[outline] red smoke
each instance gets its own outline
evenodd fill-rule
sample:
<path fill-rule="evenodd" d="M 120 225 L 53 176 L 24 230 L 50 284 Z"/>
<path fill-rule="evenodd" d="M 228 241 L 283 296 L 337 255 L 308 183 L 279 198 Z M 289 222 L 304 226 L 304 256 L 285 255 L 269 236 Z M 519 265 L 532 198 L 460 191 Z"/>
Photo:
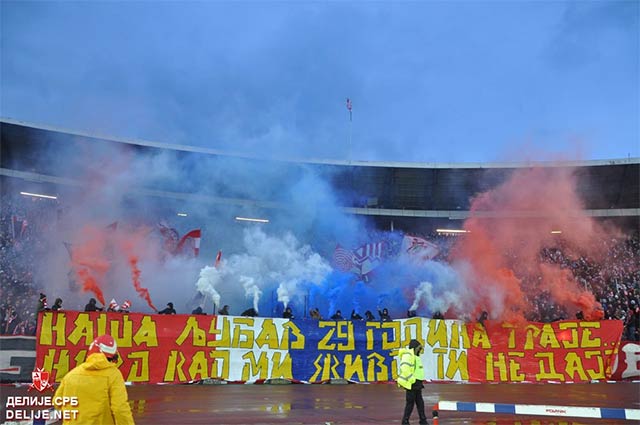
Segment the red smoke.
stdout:
<path fill-rule="evenodd" d="M 132 276 L 132 282 L 135 289 L 139 296 L 144 299 L 151 308 L 155 311 L 158 309 L 152 303 L 149 290 L 141 286 L 141 272 L 138 266 L 139 261 L 139 257 L 138 253 L 145 252 L 146 240 L 149 230 L 144 228 L 140 228 L 136 230 L 119 236 L 119 247 L 127 257 L 127 261 L 130 267 Z"/>
<path fill-rule="evenodd" d="M 143 228 L 136 231 L 116 232 L 116 226 L 112 225 L 105 227 L 88 225 L 83 228 L 79 237 L 82 241 L 72 244 L 72 264 L 80 282 L 83 291 L 92 291 L 101 303 L 105 304 L 103 290 L 108 272 L 119 259 L 125 257 L 131 270 L 133 286 L 141 298 L 145 299 L 148 304 L 154 311 L 158 311 L 153 304 L 148 290 L 141 285 L 141 272 L 138 267 L 139 259 L 138 253 L 146 251 L 148 230 Z"/>
<path fill-rule="evenodd" d="M 89 269 L 83 269 L 85 268 L 77 270 L 77 275 L 81 282 L 83 291 L 88 292 L 90 291 L 94 293 L 98 301 L 104 306 L 105 302 L 104 296 L 98 284 L 96 279 L 92 276 L 88 270 Z"/>
<path fill-rule="evenodd" d="M 543 247 L 558 247 L 561 239 L 563 253 L 573 258 L 583 254 L 597 259 L 604 253 L 601 242 L 606 232 L 593 220 L 584 213 L 582 202 L 576 192 L 576 182 L 571 170 L 564 168 L 546 167 L 542 168 L 520 169 L 514 172 L 510 179 L 496 189 L 480 194 L 472 201 L 470 217 L 463 226 L 469 232 L 458 240 L 452 252 L 452 258 L 458 265 L 467 263 L 472 267 L 462 272 L 471 293 L 471 299 L 466 300 L 467 307 L 477 314 L 482 310 L 487 310 L 491 318 L 510 321 L 523 321 L 528 313 L 533 311 L 538 297 L 545 291 L 555 304 L 564 307 L 570 316 L 582 309 L 586 318 L 596 315 L 600 306 L 592 294 L 576 284 L 571 272 L 555 264 L 543 262 L 540 255 Z M 551 234 L 551 230 L 561 230 L 561 235 Z"/>
<path fill-rule="evenodd" d="M 140 281 L 141 270 L 138 267 L 138 257 L 134 255 L 128 257 L 128 262 L 131 268 L 132 274 L 133 283 L 134 287 L 141 298 L 145 299 L 147 303 L 153 310 L 157 312 L 157 308 L 152 303 L 148 289 L 142 287 Z"/>
<path fill-rule="evenodd" d="M 105 302 L 100 283 L 104 278 L 110 267 L 110 263 L 105 255 L 105 249 L 106 239 L 103 231 L 86 225 L 82 230 L 84 242 L 73 244 L 71 248 L 72 253 L 71 260 L 73 268 L 81 284 L 81 289 L 85 292 L 93 292 L 100 303 L 104 306 Z"/>

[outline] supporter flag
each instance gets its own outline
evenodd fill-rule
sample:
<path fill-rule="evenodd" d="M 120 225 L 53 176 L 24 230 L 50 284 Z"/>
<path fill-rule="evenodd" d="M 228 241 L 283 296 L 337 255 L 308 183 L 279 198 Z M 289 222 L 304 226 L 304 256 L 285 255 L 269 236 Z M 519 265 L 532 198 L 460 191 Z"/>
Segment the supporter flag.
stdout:
<path fill-rule="evenodd" d="M 349 97 L 348 99 L 347 97 L 346 102 L 346 106 L 349 112 L 350 121 L 352 121 L 352 103 Z"/>
<path fill-rule="evenodd" d="M 109 309 L 115 311 L 117 311 L 119 308 L 119 306 L 115 298 L 112 298 L 112 299 L 109 304 Z"/>
<path fill-rule="evenodd" d="M 163 246 L 164 250 L 172 254 L 176 252 L 176 248 L 179 240 L 179 234 L 176 229 L 170 227 L 162 222 L 158 224 L 158 228 L 160 232 L 163 237 Z"/>
<path fill-rule="evenodd" d="M 405 235 L 403 238 L 401 251 L 403 254 L 416 259 L 427 260 L 433 259 L 439 252 L 439 247 L 435 244 L 422 238 L 413 236 Z"/>
<path fill-rule="evenodd" d="M 361 276 L 364 277 L 367 275 L 380 264 L 382 258 L 384 242 L 367 243 L 353 251 L 354 259 L 354 263 L 359 267 Z"/>
<path fill-rule="evenodd" d="M 222 252 L 220 249 L 217 254 L 214 267 L 217 268 L 219 267 L 221 260 L 222 256 Z"/>
<path fill-rule="evenodd" d="M 182 250 L 187 240 L 193 240 L 193 244 L 194 256 L 198 256 L 199 252 L 201 237 L 201 229 L 194 229 L 189 232 L 182 237 L 178 243 L 176 249 L 176 253 L 180 253 Z"/>
<path fill-rule="evenodd" d="M 125 300 L 121 306 L 118 308 L 122 311 L 128 312 L 132 304 L 130 300 Z"/>
<path fill-rule="evenodd" d="M 348 273 L 359 273 L 359 270 L 354 262 L 353 253 L 348 250 L 343 248 L 338 244 L 335 249 L 333 256 L 333 261 L 335 268 L 341 271 Z"/>
<path fill-rule="evenodd" d="M 381 262 L 384 251 L 384 242 L 376 242 L 374 243 L 368 243 L 352 251 L 345 249 L 338 244 L 334 252 L 333 261 L 336 268 L 344 272 L 348 272 L 355 273 L 367 281 L 367 275 L 373 271 Z"/>

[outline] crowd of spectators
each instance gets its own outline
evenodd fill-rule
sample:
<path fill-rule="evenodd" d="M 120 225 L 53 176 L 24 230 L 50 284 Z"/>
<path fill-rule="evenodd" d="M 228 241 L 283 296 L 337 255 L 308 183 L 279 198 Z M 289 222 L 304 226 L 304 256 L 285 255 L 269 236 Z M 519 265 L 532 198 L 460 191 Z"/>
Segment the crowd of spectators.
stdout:
<path fill-rule="evenodd" d="M 33 266 L 43 257 L 47 248 L 40 235 L 56 222 L 60 209 L 56 201 L 25 197 L 15 198 L 3 197 L 0 218 L 0 334 L 11 335 L 35 335 L 36 317 L 40 293 L 46 293 L 44 282 L 36 281 Z M 602 240 L 609 258 L 597 261 L 584 256 L 572 257 L 560 246 L 543 249 L 540 253 L 541 261 L 554 264 L 571 271 L 576 281 L 593 294 L 602 305 L 604 319 L 618 319 L 625 323 L 623 339 L 635 341 L 640 340 L 640 238 L 637 232 L 624 238 Z M 526 318 L 532 321 L 549 322 L 556 320 L 580 318 L 582 316 L 570 317 L 566 311 L 553 303 L 549 293 L 543 293 L 530 303 L 535 307 Z M 445 260 L 450 247 L 455 238 L 435 234 L 426 237 L 442 248 L 436 260 Z M 43 307 L 49 309 L 62 309 L 62 300 L 57 298 L 54 304 Z M 382 320 L 391 320 L 387 310 L 378 312 Z M 162 314 L 176 314 L 170 302 Z M 310 316 L 315 319 L 322 317 L 318 309 L 310 311 Z M 351 320 L 358 320 L 362 317 L 355 310 L 351 315 Z M 373 320 L 373 314 L 367 310 L 365 320 Z M 244 315 L 254 315 L 248 309 Z M 409 317 L 415 316 L 415 312 L 408 312 Z M 219 314 L 229 313 L 221 310 Z"/>
<path fill-rule="evenodd" d="M 35 335 L 37 304 L 42 285 L 34 280 L 34 273 L 33 266 L 44 253 L 45 248 L 43 240 L 37 236 L 52 224 L 51 216 L 56 214 L 55 202 L 52 209 L 52 201 L 26 197 L 14 198 L 3 195 L 0 219 L 0 334 L 11 335 Z"/>

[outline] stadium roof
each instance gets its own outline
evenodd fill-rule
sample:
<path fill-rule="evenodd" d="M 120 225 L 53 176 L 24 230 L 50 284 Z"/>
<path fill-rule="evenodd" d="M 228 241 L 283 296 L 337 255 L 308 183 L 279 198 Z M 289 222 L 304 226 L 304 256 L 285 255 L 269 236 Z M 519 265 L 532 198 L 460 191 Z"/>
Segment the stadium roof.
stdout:
<path fill-rule="evenodd" d="M 594 217 L 622 218 L 631 216 L 636 222 L 640 216 L 640 158 L 583 161 L 504 163 L 411 163 L 344 161 L 318 161 L 278 158 L 277 161 L 288 164 L 287 178 L 294 179 L 309 168 L 328 181 L 344 201 L 343 210 L 348 213 L 370 216 L 383 225 L 394 219 L 460 220 L 470 216 L 470 200 L 477 194 L 488 190 L 504 182 L 515 169 L 526 167 L 567 167 L 577 178 L 578 194 L 583 199 L 587 214 Z M 123 140 L 2 119 L 0 119 L 2 153 L 0 164 L 0 175 L 29 181 L 69 186 L 82 186 L 83 182 L 54 168 L 38 152 L 53 151 L 61 143 L 73 143 L 120 144 L 140 152 L 174 151 L 180 158 L 197 160 L 201 157 L 222 157 L 232 161 L 265 162 L 263 158 L 254 158 L 210 149 L 137 140 Z M 232 192 L 206 193 L 163 184 L 158 186 L 130 188 L 130 192 L 146 196 L 162 197 L 185 201 L 207 202 L 270 209 L 287 207 L 266 196 L 249 199 Z M 472 213 L 486 217 L 519 217 L 534 218 L 540 216 L 537 211 Z"/>

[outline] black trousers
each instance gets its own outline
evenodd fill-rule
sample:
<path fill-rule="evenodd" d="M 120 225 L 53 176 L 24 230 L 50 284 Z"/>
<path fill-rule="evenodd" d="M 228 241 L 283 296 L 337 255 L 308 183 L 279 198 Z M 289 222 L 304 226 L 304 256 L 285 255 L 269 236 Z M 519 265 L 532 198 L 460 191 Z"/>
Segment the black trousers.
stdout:
<path fill-rule="evenodd" d="M 420 424 L 427 424 L 427 418 L 425 413 L 425 409 L 424 402 L 422 395 L 422 385 L 414 385 L 411 390 L 406 390 L 406 401 L 403 419 L 402 418 L 402 423 L 408 423 L 410 417 L 413 411 L 414 405 L 417 407 L 417 411 L 420 419 Z"/>

